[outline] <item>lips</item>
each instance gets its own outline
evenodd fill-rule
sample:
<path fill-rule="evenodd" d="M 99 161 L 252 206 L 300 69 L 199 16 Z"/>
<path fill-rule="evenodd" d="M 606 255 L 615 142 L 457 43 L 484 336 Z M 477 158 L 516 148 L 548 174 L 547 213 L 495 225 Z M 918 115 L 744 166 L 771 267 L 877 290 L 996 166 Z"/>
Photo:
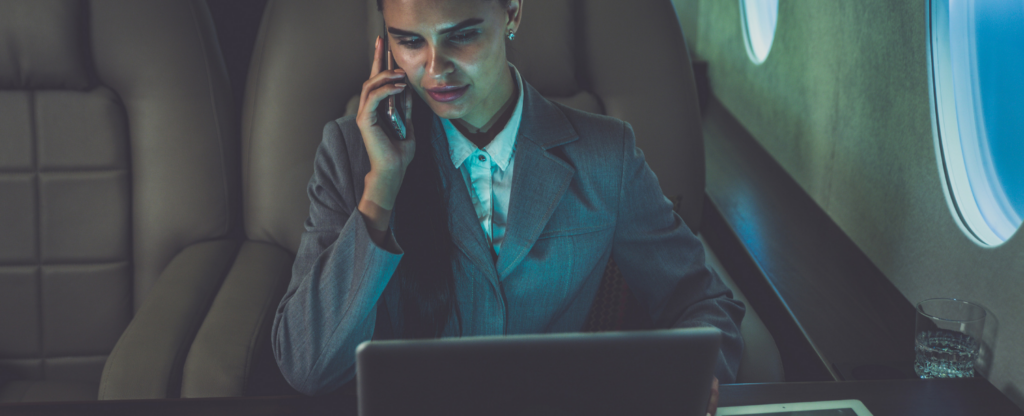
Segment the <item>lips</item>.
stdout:
<path fill-rule="evenodd" d="M 442 102 L 448 102 L 453 101 L 461 97 L 468 89 L 469 84 L 461 87 L 450 86 L 427 89 L 426 91 L 435 101 Z"/>

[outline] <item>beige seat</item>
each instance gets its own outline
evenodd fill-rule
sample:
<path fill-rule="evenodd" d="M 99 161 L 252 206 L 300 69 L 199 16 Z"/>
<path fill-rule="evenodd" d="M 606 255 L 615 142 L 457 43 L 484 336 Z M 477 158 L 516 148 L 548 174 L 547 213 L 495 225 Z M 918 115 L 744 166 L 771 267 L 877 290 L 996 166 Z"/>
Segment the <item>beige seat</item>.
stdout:
<path fill-rule="evenodd" d="M 0 0 L 0 402 L 177 397 L 182 368 L 190 342 L 240 244 L 228 238 L 240 233 L 238 146 L 225 72 L 205 2 L 192 0 Z"/>
<path fill-rule="evenodd" d="M 267 4 L 249 72 L 243 112 L 242 137 L 245 230 L 249 246 L 258 247 L 245 271 L 233 270 L 217 300 L 195 342 L 185 370 L 183 396 L 226 396 L 246 394 L 245 375 L 253 370 L 244 357 L 259 348 L 283 286 L 291 276 L 288 262 L 297 250 L 309 208 L 306 186 L 313 172 L 313 160 L 325 123 L 353 110 L 363 81 L 368 77 L 374 37 L 381 32 L 381 19 L 373 0 L 270 0 Z M 639 144 L 667 194 L 677 202 L 677 210 L 692 229 L 699 227 L 704 191 L 704 156 L 696 91 L 685 44 L 669 0 L 645 3 L 644 7 L 616 0 L 543 0 L 524 3 L 525 18 L 510 51 L 510 58 L 526 80 L 548 98 L 583 110 L 616 116 L 633 124 Z M 748 347 L 740 367 L 741 381 L 782 381 L 781 363 L 774 342 L 750 308 L 742 329 Z M 259 317 L 243 327 L 227 323 L 243 309 Z M 208 380 L 239 380 L 231 388 Z"/>

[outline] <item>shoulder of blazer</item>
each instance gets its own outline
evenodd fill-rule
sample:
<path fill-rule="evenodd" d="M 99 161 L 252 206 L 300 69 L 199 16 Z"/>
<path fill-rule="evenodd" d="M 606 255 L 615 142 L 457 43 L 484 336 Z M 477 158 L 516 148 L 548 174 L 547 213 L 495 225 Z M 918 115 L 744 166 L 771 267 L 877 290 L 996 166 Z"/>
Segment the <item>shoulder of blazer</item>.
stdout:
<path fill-rule="evenodd" d="M 344 146 L 346 154 L 348 154 L 350 165 L 354 167 L 359 166 L 365 165 L 367 172 L 369 166 L 365 148 L 359 128 L 355 120 L 355 115 L 350 115 L 330 121 L 328 124 L 334 123 L 337 128 L 337 133 L 340 133 L 340 137 L 334 138 L 335 142 L 324 144 L 330 147 Z M 332 138 L 325 135 L 324 140 L 332 140 Z"/>
<path fill-rule="evenodd" d="M 577 167 L 578 174 L 589 175 L 599 175 L 599 177 L 618 177 L 622 172 L 622 163 L 627 154 L 633 150 L 630 145 L 627 130 L 631 130 L 627 122 L 613 117 L 582 111 L 557 103 L 553 102 L 554 106 L 564 114 L 567 121 L 578 134 L 578 139 L 560 146 L 548 150 L 572 165 Z"/>
<path fill-rule="evenodd" d="M 581 139 L 569 144 L 592 146 L 598 144 L 597 142 L 607 142 L 604 144 L 615 144 L 621 150 L 625 134 L 624 130 L 628 123 L 620 119 L 614 117 L 583 111 L 552 101 L 553 105 L 561 111 Z"/>
<path fill-rule="evenodd" d="M 336 124 L 340 132 L 346 148 L 351 152 L 357 150 L 364 151 L 364 146 L 362 141 L 361 134 L 355 120 L 355 115 L 349 115 L 334 120 L 331 122 Z"/>

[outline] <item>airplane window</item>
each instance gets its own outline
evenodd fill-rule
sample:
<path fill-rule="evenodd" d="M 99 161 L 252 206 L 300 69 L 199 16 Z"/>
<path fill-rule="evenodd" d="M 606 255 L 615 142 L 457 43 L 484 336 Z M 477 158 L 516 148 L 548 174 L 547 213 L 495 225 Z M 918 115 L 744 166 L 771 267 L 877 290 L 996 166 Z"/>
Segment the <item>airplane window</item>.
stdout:
<path fill-rule="evenodd" d="M 950 206 L 965 232 L 981 245 L 992 246 L 1003 243 L 1019 228 L 1024 208 L 1024 82 L 1024 1 L 954 0 L 931 0 L 930 5 L 930 33 L 931 69 L 935 121 L 936 145 L 947 188 Z"/>
<path fill-rule="evenodd" d="M 767 57 L 772 46 L 777 25 L 779 5 L 778 0 L 739 0 L 741 16 L 746 48 L 748 55 L 755 64 L 761 64 Z"/>

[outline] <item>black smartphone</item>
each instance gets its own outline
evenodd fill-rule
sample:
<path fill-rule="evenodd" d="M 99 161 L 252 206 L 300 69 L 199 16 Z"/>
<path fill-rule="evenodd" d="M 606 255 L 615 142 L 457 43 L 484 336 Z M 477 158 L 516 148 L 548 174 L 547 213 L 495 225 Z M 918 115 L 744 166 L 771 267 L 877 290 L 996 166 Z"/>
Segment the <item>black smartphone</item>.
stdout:
<path fill-rule="evenodd" d="M 405 95 L 409 87 L 406 87 L 406 91 L 390 96 L 379 104 L 377 108 L 378 120 L 388 136 L 395 140 L 406 140 L 406 130 L 404 112 Z M 395 69 L 395 62 L 390 50 L 388 37 L 387 37 L 386 28 L 382 38 L 384 45 L 384 52 L 382 55 L 386 62 L 382 63 L 381 67 L 390 70 Z"/>

